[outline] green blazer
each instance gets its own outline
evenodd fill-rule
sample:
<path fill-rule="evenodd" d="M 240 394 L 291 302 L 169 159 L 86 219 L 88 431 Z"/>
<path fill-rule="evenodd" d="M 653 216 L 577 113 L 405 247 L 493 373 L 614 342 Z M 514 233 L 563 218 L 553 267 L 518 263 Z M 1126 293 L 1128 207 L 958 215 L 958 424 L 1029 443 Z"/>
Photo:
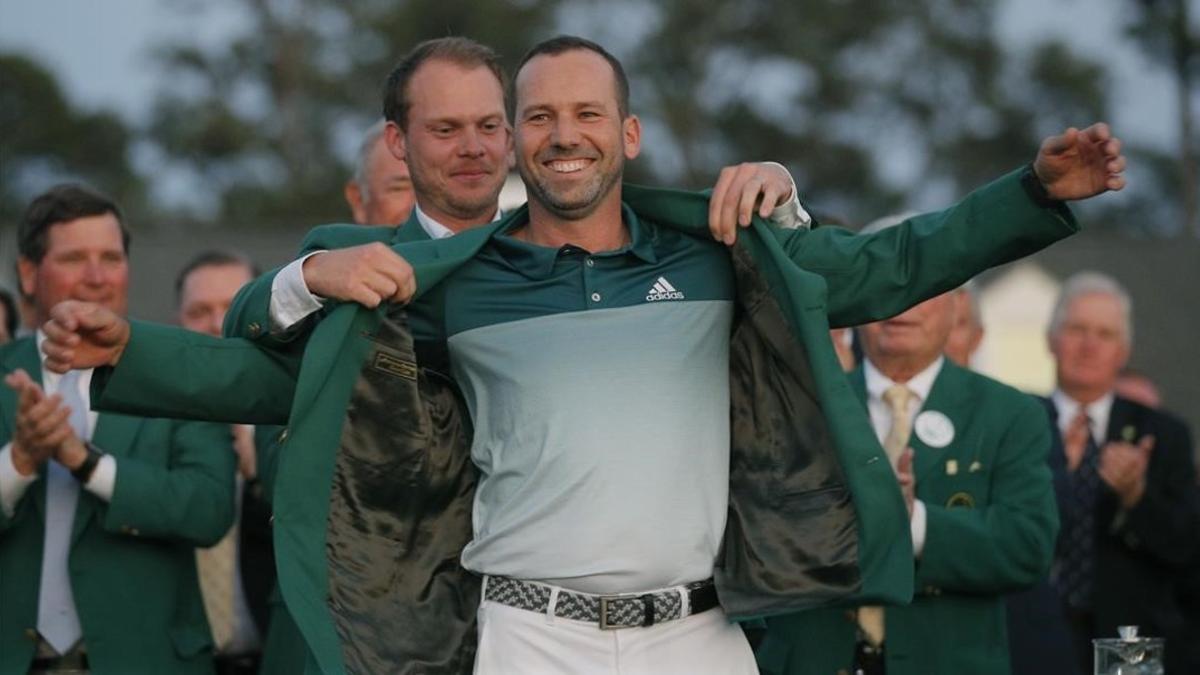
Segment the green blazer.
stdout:
<path fill-rule="evenodd" d="M 280 454 L 275 493 L 275 538 L 281 590 L 318 666 L 324 673 L 397 666 L 375 650 L 380 642 L 432 644 L 452 632 L 472 641 L 474 607 L 469 575 L 456 574 L 457 548 L 470 537 L 469 437 L 446 438 L 447 421 L 455 406 L 450 400 L 429 407 L 426 373 L 435 367 L 416 363 L 402 313 L 391 307 L 370 310 L 351 304 L 334 305 L 297 335 L 271 336 L 261 283 L 235 304 L 234 330 L 271 348 L 139 325 L 119 367 L 96 379 L 101 405 L 230 421 L 277 423 L 290 418 L 288 437 Z M 731 402 L 733 406 L 730 512 L 716 578 L 723 607 L 734 618 L 769 616 L 837 603 L 909 601 L 914 581 L 908 528 L 896 483 L 862 408 L 839 369 L 827 332 L 830 325 L 855 325 L 895 314 L 927 297 L 955 287 L 981 270 L 1028 254 L 1078 229 L 1067 209 L 1037 206 L 1012 174 L 970 195 L 952 209 L 911 219 L 899 227 L 866 238 L 835 228 L 783 231 L 757 220 L 731 251 L 741 317 L 731 344 Z M 388 240 L 413 265 L 422 294 L 471 257 L 499 230 L 528 215 L 522 208 L 497 223 L 439 241 L 394 243 L 395 233 L 348 226 L 320 227 L 307 239 L 306 250 Z M 707 237 L 707 195 L 625 186 L 624 199 L 642 218 Z M 425 474 L 445 463 L 465 462 L 448 490 L 416 506 L 409 495 L 431 487 Z M 403 585 L 446 595 L 418 620 L 398 626 L 383 619 L 429 597 L 394 590 Z M 423 530 L 424 547 L 389 538 L 410 532 L 412 520 L 438 522 L 454 523 Z M 195 374 L 192 378 L 161 378 L 164 371 Z M 442 672 L 456 672 L 447 655 Z M 437 445 L 422 456 L 419 444 Z"/>
<path fill-rule="evenodd" d="M 1051 475 L 1046 461 L 1051 441 L 1042 406 L 1034 398 L 946 361 L 921 411 L 940 411 L 953 425 L 953 437 L 945 447 L 932 447 L 916 432 L 911 437 L 917 498 L 924 502 L 927 515 L 926 542 L 915 569 L 913 604 L 886 608 L 886 668 L 889 675 L 930 675 L 968 673 L 975 675 L 1008 675 L 1010 671 L 1003 594 L 1032 586 L 1049 571 L 1059 526 Z M 827 675 L 850 671 L 856 637 L 855 622 L 842 610 L 820 610 L 768 620 L 768 632 L 757 654 L 764 673 Z M 861 401 L 867 400 L 862 369 L 850 374 L 851 385 Z"/>
<path fill-rule="evenodd" d="M 228 426 L 212 424 L 143 419 L 104 413 L 98 419 L 92 443 L 118 460 L 114 497 L 108 504 L 81 488 L 75 516 L 69 563 L 70 577 L 93 674 L 212 673 L 212 641 L 198 586 L 194 548 L 215 544 L 231 526 L 234 515 L 234 473 L 237 460 L 229 448 Z M 34 655 L 39 584 L 43 548 L 46 480 L 37 480 L 21 497 L 11 518 L 0 515 L 0 673 L 25 673 Z M 22 368 L 40 383 L 41 369 L 34 338 L 28 337 L 0 347 L 0 374 Z M 10 442 L 17 403 L 14 391 L 0 386 L 0 445 Z"/>

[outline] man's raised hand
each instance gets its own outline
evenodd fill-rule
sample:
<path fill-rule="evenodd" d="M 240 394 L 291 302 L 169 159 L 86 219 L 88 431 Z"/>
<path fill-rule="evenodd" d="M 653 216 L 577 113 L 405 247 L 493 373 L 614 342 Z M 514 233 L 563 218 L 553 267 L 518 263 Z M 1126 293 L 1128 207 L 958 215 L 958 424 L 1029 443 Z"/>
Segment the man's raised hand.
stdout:
<path fill-rule="evenodd" d="M 1107 124 L 1097 123 L 1082 130 L 1071 127 L 1062 134 L 1044 139 L 1034 162 L 1034 172 L 1045 188 L 1050 197 L 1059 200 L 1073 200 L 1084 199 L 1111 190 L 1115 191 L 1124 188 L 1125 180 L 1122 174 L 1127 163 L 1121 152 L 1121 141 L 1113 136 Z"/>
<path fill-rule="evenodd" d="M 389 247 L 380 242 L 323 252 L 305 259 L 302 268 L 304 282 L 310 292 L 324 298 L 357 303 L 372 309 L 385 301 L 403 304 L 408 302 L 416 292 L 416 281 L 412 266 Z"/>
<path fill-rule="evenodd" d="M 115 366 L 129 341 L 130 329 L 128 321 L 110 310 L 96 303 L 68 300 L 55 305 L 51 310 L 49 320 L 41 327 L 46 338 L 42 345 L 46 368 L 54 372 L 63 373 L 72 369 L 83 369 L 104 366 Z"/>

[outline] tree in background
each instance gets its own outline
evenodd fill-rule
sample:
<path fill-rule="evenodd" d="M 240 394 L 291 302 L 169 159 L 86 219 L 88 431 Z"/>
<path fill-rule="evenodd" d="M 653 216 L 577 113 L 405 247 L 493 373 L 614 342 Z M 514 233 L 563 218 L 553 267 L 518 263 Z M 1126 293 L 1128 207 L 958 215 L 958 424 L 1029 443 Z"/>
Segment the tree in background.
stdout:
<path fill-rule="evenodd" d="M 126 208 L 137 211 L 143 203 L 143 183 L 131 166 L 127 156 L 132 134 L 112 112 L 84 113 L 72 107 L 54 77 L 46 69 L 24 56 L 0 53 L 0 144 L 0 224 L 15 224 L 32 198 L 52 184 L 68 180 L 84 181 L 111 195 Z"/>
<path fill-rule="evenodd" d="M 1137 0 L 1129 4 L 1127 29 L 1152 59 L 1167 68 L 1175 79 L 1179 122 L 1177 142 L 1178 155 L 1146 149 L 1135 149 L 1134 154 L 1151 172 L 1157 190 L 1134 204 L 1134 208 L 1149 214 L 1150 219 L 1169 234 L 1200 237 L 1200 170 L 1198 164 L 1200 153 L 1200 140 L 1197 136 L 1193 99 L 1200 94 L 1200 33 L 1189 14 L 1189 0 Z"/>
<path fill-rule="evenodd" d="M 1104 113 L 1103 71 L 1055 44 L 1046 44 L 1027 59 L 1013 60 L 993 37 L 994 3 L 987 0 L 926 0 L 922 2 L 847 2 L 828 0 L 799 3 L 752 2 L 715 4 L 701 0 L 666 0 L 640 25 L 647 26 L 645 38 L 629 59 L 640 110 L 671 142 L 664 148 L 649 138 L 650 153 L 660 173 L 693 185 L 706 185 L 717 166 L 742 159 L 775 158 L 788 164 L 809 203 L 858 224 L 898 209 L 925 208 L 946 203 L 1004 171 L 1028 161 L 1041 136 L 1063 125 L 1096 118 Z"/>

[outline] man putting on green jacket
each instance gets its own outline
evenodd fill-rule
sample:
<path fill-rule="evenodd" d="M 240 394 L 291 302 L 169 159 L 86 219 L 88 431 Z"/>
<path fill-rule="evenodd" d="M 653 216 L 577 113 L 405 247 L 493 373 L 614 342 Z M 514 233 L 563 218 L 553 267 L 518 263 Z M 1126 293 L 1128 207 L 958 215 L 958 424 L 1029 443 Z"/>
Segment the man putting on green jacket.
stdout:
<path fill-rule="evenodd" d="M 860 238 L 832 228 L 779 231 L 755 219 L 739 237 L 732 226 L 715 234 L 732 249 L 711 242 L 706 196 L 621 186 L 623 163 L 639 154 L 641 125 L 629 110 L 621 66 L 597 44 L 560 37 L 533 48 L 517 74 L 515 133 L 518 161 L 531 204 L 496 223 L 439 241 L 395 245 L 418 291 L 409 306 L 335 304 L 269 353 L 242 342 L 165 335 L 153 326 L 124 324 L 77 304 L 58 310 L 48 355 L 61 364 L 121 364 L 102 373 L 101 405 L 162 410 L 204 389 L 210 396 L 199 416 L 274 422 L 291 414 L 291 434 L 281 457 L 275 506 L 281 585 L 318 665 L 326 672 L 395 670 L 453 672 L 464 664 L 436 660 L 444 626 L 467 625 L 477 611 L 479 644 L 475 672 L 598 671 L 617 663 L 624 672 L 757 672 L 749 647 L 729 618 L 787 613 L 835 602 L 903 603 L 912 596 L 912 553 L 903 501 L 888 463 L 834 357 L 827 328 L 884 318 L 960 283 L 983 268 L 1026 255 L 1077 229 L 1060 201 L 1121 187 L 1119 146 L 1102 125 L 1046 141 L 1034 168 L 1003 178 L 944 212 L 912 219 L 895 230 Z M 365 242 L 359 229 L 332 227 L 315 230 L 305 249 L 326 250 Z M 441 537 L 467 540 L 460 560 L 422 558 Z M 168 353 L 194 377 L 185 383 L 154 382 Z M 439 599 L 401 617 L 396 597 L 429 598 Z"/>

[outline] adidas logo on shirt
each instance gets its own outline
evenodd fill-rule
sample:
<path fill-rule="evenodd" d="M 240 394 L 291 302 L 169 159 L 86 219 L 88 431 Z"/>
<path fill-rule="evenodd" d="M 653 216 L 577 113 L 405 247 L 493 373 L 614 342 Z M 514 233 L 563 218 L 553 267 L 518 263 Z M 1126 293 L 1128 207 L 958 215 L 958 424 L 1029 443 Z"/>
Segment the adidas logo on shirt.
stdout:
<path fill-rule="evenodd" d="M 672 286 L 665 278 L 660 276 L 653 285 L 646 296 L 646 301 L 650 302 L 664 300 L 681 300 L 685 298 L 684 294 Z"/>

